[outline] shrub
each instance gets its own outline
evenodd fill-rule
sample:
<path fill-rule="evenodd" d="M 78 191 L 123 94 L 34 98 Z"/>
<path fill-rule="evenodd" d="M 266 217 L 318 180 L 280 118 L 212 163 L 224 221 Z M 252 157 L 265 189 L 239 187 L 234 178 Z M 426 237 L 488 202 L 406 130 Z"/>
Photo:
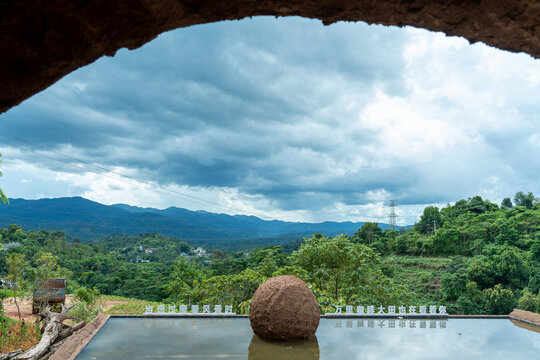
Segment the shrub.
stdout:
<path fill-rule="evenodd" d="M 529 291 L 525 291 L 521 297 L 518 302 L 518 308 L 520 309 L 538 313 L 540 313 L 540 294 L 536 295 L 535 295 Z"/>
<path fill-rule="evenodd" d="M 511 290 L 505 289 L 499 283 L 492 288 L 486 289 L 484 291 L 484 303 L 485 309 L 488 314 L 497 315 L 505 315 L 510 313 L 515 307 L 516 303 L 513 292 Z"/>
<path fill-rule="evenodd" d="M 5 316 L 3 304 L 3 300 L 6 298 L 7 298 L 5 291 L 2 289 L 0 289 L 0 320 L 4 318 Z"/>
<path fill-rule="evenodd" d="M 89 289 L 82 287 L 77 289 L 76 293 L 74 297 L 75 303 L 73 307 L 70 312 L 70 315 L 76 317 L 77 319 L 89 322 L 93 320 L 101 309 L 98 302 L 100 295 L 99 291 L 96 289 Z"/>
<path fill-rule="evenodd" d="M 538 293 L 540 290 L 540 267 L 537 267 L 534 274 L 529 279 L 529 281 L 527 287 L 530 292 L 534 293 Z"/>

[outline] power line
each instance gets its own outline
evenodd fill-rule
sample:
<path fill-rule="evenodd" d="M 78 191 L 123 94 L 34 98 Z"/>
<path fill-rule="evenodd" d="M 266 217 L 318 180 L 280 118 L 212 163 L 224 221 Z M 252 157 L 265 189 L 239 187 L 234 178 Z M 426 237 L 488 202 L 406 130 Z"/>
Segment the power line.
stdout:
<path fill-rule="evenodd" d="M 159 189 L 173 194 L 179 196 L 217 207 L 219 209 L 228 209 L 234 212 L 240 212 L 238 209 L 216 203 L 191 195 L 187 194 L 147 181 L 138 179 L 101 166 L 83 160 L 54 150 L 48 149 L 47 147 L 33 143 L 14 137 L 17 140 L 43 149 L 47 151 L 84 164 L 88 165 L 105 172 L 106 173 L 110 173 L 132 181 L 126 182 L 135 185 L 143 184 L 151 186 L 155 190 Z M 8 141 L 8 145 L 24 150 L 49 159 L 53 160 L 87 171 L 109 178 L 119 181 L 119 179 L 97 171 L 81 166 L 74 164 L 74 163 L 43 154 L 37 151 L 21 145 L 18 145 Z M 0 133 L 0 136 L 7 138 L 5 134 Z"/>
<path fill-rule="evenodd" d="M 49 148 L 45 146 L 38 144 L 10 135 L 0 133 L 1 136 L 9 140 L 13 139 L 26 144 L 43 149 L 43 150 L 94 168 L 100 171 L 94 170 L 55 157 L 46 155 L 30 148 L 7 141 L 8 145 L 15 147 L 34 154 L 40 156 L 86 171 L 118 181 L 122 180 L 106 174 L 108 173 L 116 175 L 132 181 L 123 182 L 135 185 L 145 184 L 152 187 L 154 191 L 162 193 L 166 192 L 184 200 L 193 201 L 206 204 L 219 209 L 227 209 L 235 213 L 243 213 L 236 208 L 217 203 L 165 187 L 145 180 L 141 180 L 136 178 L 81 159 Z M 391 213 L 389 217 L 389 224 L 395 228 L 396 224 L 395 218 L 398 217 L 395 213 L 395 200 L 390 200 Z M 343 214 L 353 214 L 353 210 L 347 210 L 345 211 L 308 213 L 312 216 L 320 215 Z M 371 199 L 369 200 L 376 203 L 380 202 L 383 203 L 388 200 L 376 199 L 378 200 Z M 385 216 L 368 216 L 368 218 L 374 218 L 381 219 Z M 424 207 L 427 205 L 417 204 L 410 204 L 409 206 L 417 206 Z"/>
<path fill-rule="evenodd" d="M 390 200 L 390 206 L 389 204 L 390 209 L 389 220 L 389 224 L 392 229 L 395 229 L 396 227 L 396 220 L 397 216 L 395 212 L 396 204 L 397 200 L 393 199 L 394 200 Z"/>

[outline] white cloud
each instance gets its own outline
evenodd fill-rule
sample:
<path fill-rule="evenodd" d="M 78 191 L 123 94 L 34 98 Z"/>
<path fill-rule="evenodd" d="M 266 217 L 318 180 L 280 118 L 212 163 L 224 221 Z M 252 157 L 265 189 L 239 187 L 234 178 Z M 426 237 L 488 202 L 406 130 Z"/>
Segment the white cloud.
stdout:
<path fill-rule="evenodd" d="M 399 223 L 413 223 L 423 208 L 418 204 L 443 204 L 479 194 L 495 202 L 520 190 L 540 193 L 538 148 L 540 141 L 540 62 L 522 54 L 512 54 L 479 44 L 469 45 L 466 40 L 412 28 L 402 29 L 362 24 L 337 24 L 327 27 L 311 20 L 259 18 L 237 22 L 212 24 L 168 32 L 136 51 L 121 50 L 114 58 L 105 58 L 68 76 L 50 88 L 2 116 L 4 131 L 71 156 L 128 174 L 134 178 L 217 203 L 219 207 L 155 191 L 152 186 L 103 177 L 50 159 L 60 155 L 48 152 L 48 159 L 6 146 L 0 184 L 8 195 L 25 197 L 82 195 L 103 203 L 121 202 L 141 206 L 165 207 L 173 205 L 193 209 L 239 213 L 290 220 L 370 220 L 386 222 L 388 210 L 382 200 L 399 199 Z"/>

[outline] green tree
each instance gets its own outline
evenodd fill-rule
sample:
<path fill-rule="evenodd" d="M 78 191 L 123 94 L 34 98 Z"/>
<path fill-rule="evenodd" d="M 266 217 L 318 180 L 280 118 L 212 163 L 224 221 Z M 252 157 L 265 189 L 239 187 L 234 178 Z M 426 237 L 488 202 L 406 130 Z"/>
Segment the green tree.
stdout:
<path fill-rule="evenodd" d="M 435 232 L 435 229 L 442 227 L 442 221 L 440 212 L 438 207 L 428 206 L 424 210 L 419 222 L 414 225 L 415 230 L 422 234 L 426 234 L 430 233 Z"/>
<path fill-rule="evenodd" d="M 509 199 L 508 197 L 503 199 L 501 205 L 501 209 L 510 209 L 514 206 L 513 205 L 510 198 Z"/>
<path fill-rule="evenodd" d="M 220 304 L 229 304 L 233 305 L 235 309 L 239 309 L 242 313 L 246 313 L 249 305 L 249 301 L 253 296 L 254 293 L 266 278 L 257 271 L 251 269 L 247 269 L 240 274 L 228 275 L 214 276 L 204 280 L 193 290 L 193 298 L 196 303 L 203 303 L 211 305 Z"/>
<path fill-rule="evenodd" d="M 58 256 L 51 254 L 53 253 L 40 251 L 36 255 L 36 266 L 33 270 L 33 274 L 34 280 L 38 280 L 44 282 L 52 279 L 59 278 L 69 279 L 73 275 L 71 271 L 58 265 Z"/>
<path fill-rule="evenodd" d="M 476 283 L 483 289 L 493 286 L 495 281 L 495 267 L 492 260 L 489 257 L 482 255 L 473 258 L 468 267 L 467 268 L 468 278 Z"/>
<path fill-rule="evenodd" d="M 296 265 L 291 265 L 293 266 L 287 266 L 280 268 L 272 274 L 272 277 L 275 277 L 283 275 L 292 275 L 297 277 L 301 279 L 306 282 L 310 281 L 309 280 L 309 276 L 308 272 L 304 269 Z"/>
<path fill-rule="evenodd" d="M 101 310 L 98 301 L 100 297 L 99 290 L 95 289 L 88 289 L 84 287 L 81 287 L 76 290 L 74 297 L 74 305 L 70 312 L 70 315 L 75 317 L 88 323 L 92 321 L 97 315 L 99 310 Z"/>
<path fill-rule="evenodd" d="M 529 291 L 524 291 L 523 295 L 521 297 L 518 301 L 518 308 L 524 310 L 533 312 L 540 313 L 540 294 L 536 295 L 532 293 Z"/>
<path fill-rule="evenodd" d="M 484 291 L 484 305 L 487 313 L 494 315 L 504 315 L 508 314 L 512 311 L 516 304 L 513 292 L 508 289 L 504 289 L 499 283 L 492 288 L 486 289 Z"/>
<path fill-rule="evenodd" d="M 176 302 L 179 301 L 188 304 L 192 304 L 192 291 L 198 284 L 206 278 L 204 271 L 198 267 L 197 267 L 195 263 L 189 261 L 182 256 L 177 258 L 174 264 L 171 275 L 170 280 L 166 286 L 168 292 L 171 300 Z"/>
<path fill-rule="evenodd" d="M 353 243 L 346 235 L 340 235 L 333 238 L 315 235 L 311 238 L 305 239 L 299 250 L 292 254 L 292 260 L 294 264 L 303 268 L 309 275 L 309 282 L 313 284 L 319 289 L 329 294 L 336 300 L 343 298 L 346 302 L 363 301 L 389 304 L 395 302 L 403 295 L 399 288 L 387 277 L 382 273 L 379 255 L 368 245 Z"/>
<path fill-rule="evenodd" d="M 271 277 L 274 272 L 278 270 L 278 268 L 272 254 L 268 254 L 258 265 L 258 269 L 261 274 L 266 277 Z"/>
<path fill-rule="evenodd" d="M 492 259 L 492 262 L 494 266 L 495 283 L 508 285 L 512 289 L 524 288 L 527 284 L 530 276 L 530 268 L 527 260 L 528 254 L 525 252 L 513 246 L 497 246 L 493 247 L 488 247 L 488 251 L 486 251 Z"/>
<path fill-rule="evenodd" d="M 26 280 L 25 276 L 28 269 L 28 264 L 26 260 L 24 254 L 12 253 L 9 257 L 7 263 L 8 269 L 8 273 L 7 280 L 11 282 L 11 289 L 13 294 L 13 298 L 18 312 L 19 321 L 22 321 L 21 317 L 20 308 L 18 303 L 17 298 L 26 288 Z"/>
<path fill-rule="evenodd" d="M 459 297 L 455 304 L 456 312 L 464 314 L 480 314 L 484 313 L 483 304 L 483 300 L 484 296 L 483 292 L 479 290 L 476 283 L 471 281 L 466 284 L 464 293 Z"/>
<path fill-rule="evenodd" d="M 540 231 L 536 232 L 536 233 L 530 249 L 533 257 L 536 261 L 540 262 Z"/>
<path fill-rule="evenodd" d="M 530 192 L 527 194 L 521 191 L 516 193 L 514 199 L 514 203 L 518 206 L 522 206 L 528 208 L 526 209 L 531 209 L 533 206 L 536 200 L 532 192 Z"/>
<path fill-rule="evenodd" d="M 218 260 L 221 261 L 225 259 L 225 255 L 221 250 L 217 249 L 212 252 L 211 260 L 214 261 Z"/>
<path fill-rule="evenodd" d="M 359 242 L 367 244 L 371 244 L 375 242 L 383 235 L 383 231 L 379 226 L 377 222 L 365 222 L 362 226 L 356 233 L 353 238 L 353 242 L 357 238 Z"/>
<path fill-rule="evenodd" d="M 454 301 L 458 299 L 464 292 L 469 278 L 466 272 L 465 268 L 461 267 L 452 273 L 448 272 L 442 274 L 441 279 L 441 292 L 445 300 L 450 301 Z"/>
<path fill-rule="evenodd" d="M 499 235 L 496 236 L 496 240 L 498 244 L 505 245 L 516 245 L 518 240 L 519 236 L 518 232 L 507 222 L 504 222 L 501 226 Z"/>
<path fill-rule="evenodd" d="M 527 286 L 528 290 L 532 292 L 533 293 L 539 293 L 540 291 L 540 264 L 532 271 L 532 275 L 529 279 Z"/>
<path fill-rule="evenodd" d="M 473 213 L 479 214 L 484 213 L 487 209 L 483 199 L 479 196 L 474 196 L 473 198 L 468 201 L 468 205 L 467 210 Z"/>
<path fill-rule="evenodd" d="M 58 269 L 57 256 L 54 255 L 48 252 L 39 252 L 36 256 L 36 261 L 37 265 L 35 274 L 36 280 L 46 281 L 54 278 Z"/>

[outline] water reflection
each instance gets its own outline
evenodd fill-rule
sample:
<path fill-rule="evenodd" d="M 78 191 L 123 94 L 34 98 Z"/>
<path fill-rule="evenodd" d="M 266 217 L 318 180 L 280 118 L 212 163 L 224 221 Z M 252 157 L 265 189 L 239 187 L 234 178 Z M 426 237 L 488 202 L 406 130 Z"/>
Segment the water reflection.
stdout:
<path fill-rule="evenodd" d="M 376 327 L 381 328 L 389 327 L 387 328 L 405 328 L 434 329 L 436 328 L 445 329 L 448 320 L 418 320 L 390 319 L 391 320 L 383 319 L 361 319 L 357 320 L 347 319 L 348 320 L 336 319 L 335 322 L 334 327 L 339 328 L 365 328 L 363 327 L 372 328 Z"/>
<path fill-rule="evenodd" d="M 285 342 L 264 340 L 255 335 L 253 335 L 249 348 L 249 360 L 274 360 L 278 359 L 293 360 L 319 360 L 319 346 L 316 336 L 306 340 L 293 341 Z"/>
<path fill-rule="evenodd" d="M 224 328 L 231 328 L 233 325 L 233 319 L 222 319 L 216 318 L 202 319 L 194 318 L 190 319 L 184 318 L 185 319 L 177 318 L 145 318 L 144 321 L 144 326 L 146 329 L 150 329 L 154 328 L 159 329 L 171 329 L 175 328 L 184 329 L 193 329 Z"/>
<path fill-rule="evenodd" d="M 510 318 L 511 323 L 516 326 L 521 328 L 529 330 L 535 332 L 540 333 L 540 326 L 529 324 L 524 322 L 511 319 Z"/>
<path fill-rule="evenodd" d="M 396 319 L 371 318 L 367 319 L 321 319 L 316 338 L 308 342 L 292 343 L 279 343 L 264 341 L 254 336 L 247 318 L 233 319 L 167 319 L 113 318 L 108 321 L 77 358 L 77 360 L 116 360 L 185 359 L 207 360 L 226 359 L 248 359 L 356 360 L 361 359 L 424 360 L 438 359 L 442 360 L 465 359 L 469 360 L 500 359 L 539 360 L 540 334 L 513 326 L 510 321 L 503 319 L 452 319 L 448 320 Z"/>

